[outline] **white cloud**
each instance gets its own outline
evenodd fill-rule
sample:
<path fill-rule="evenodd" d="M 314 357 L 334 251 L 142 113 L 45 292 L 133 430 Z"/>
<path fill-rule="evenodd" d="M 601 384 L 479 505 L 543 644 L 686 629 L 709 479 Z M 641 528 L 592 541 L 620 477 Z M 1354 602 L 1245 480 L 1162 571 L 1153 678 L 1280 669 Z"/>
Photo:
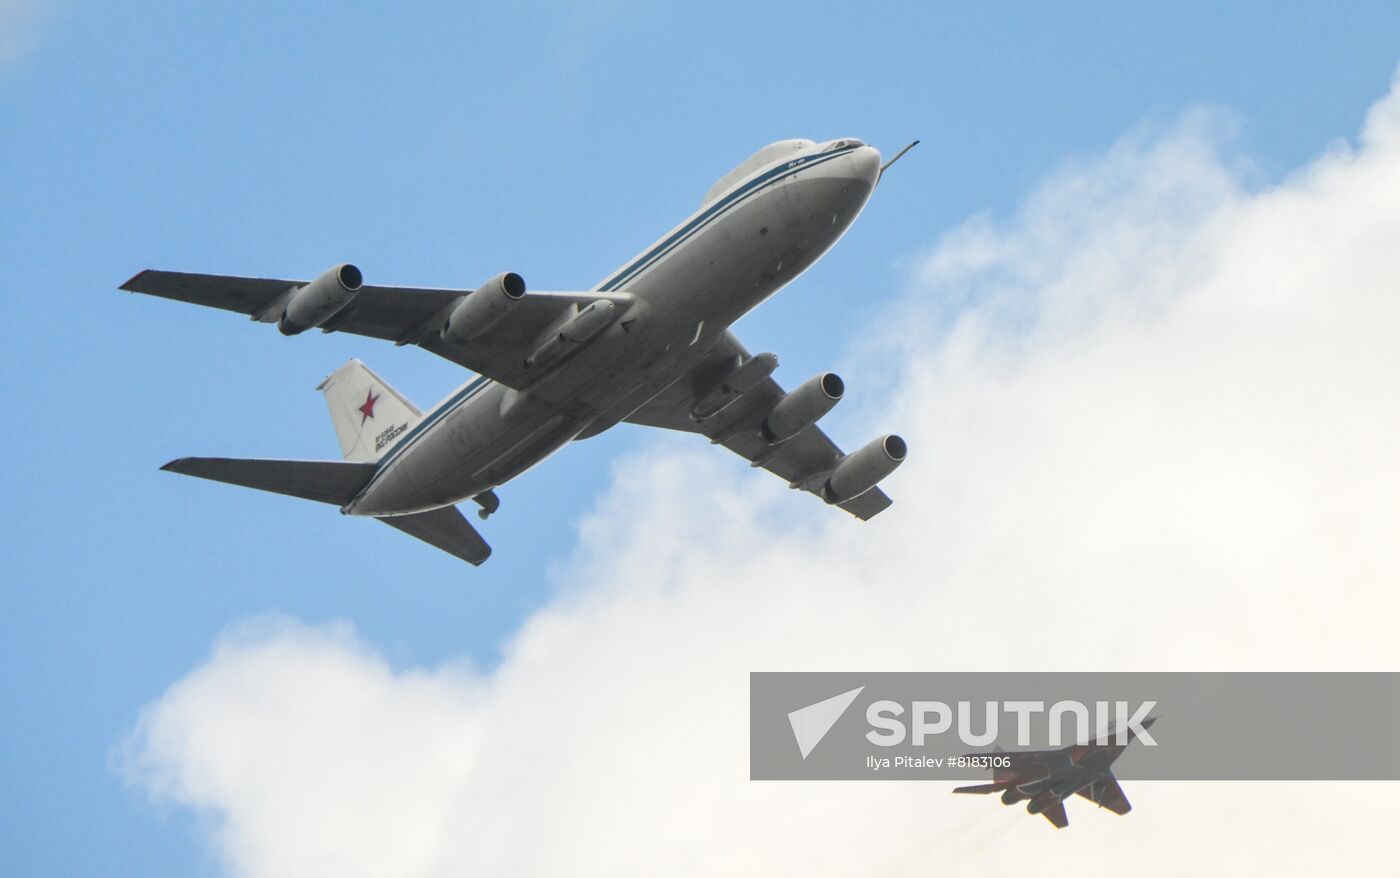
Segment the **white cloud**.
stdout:
<path fill-rule="evenodd" d="M 700 444 L 669 440 L 618 468 L 612 489 L 582 521 L 578 550 L 561 573 L 562 593 L 528 622 L 490 675 L 457 668 L 396 672 L 349 631 L 281 623 L 230 635 L 209 660 L 146 709 L 125 753 L 125 771 L 155 796 L 210 815 L 219 853 L 234 875 L 666 874 L 1083 872 L 1108 865 L 1148 874 L 1235 870 L 1307 873 L 1365 867 L 1385 857 L 1393 785 L 1130 783 L 1135 812 L 1121 819 L 1070 803 L 1071 829 L 1062 833 L 992 801 L 952 798 L 943 784 L 747 782 L 747 672 L 766 669 L 1394 669 L 1400 517 L 1400 307 L 1394 251 L 1400 236 L 1400 93 L 1374 107 L 1357 146 L 1339 145 L 1280 184 L 1252 193 L 1213 116 L 1193 115 L 1162 137 L 1137 136 L 1048 180 L 1009 221 L 975 218 L 931 250 L 885 333 L 852 356 L 853 387 L 897 362 L 889 396 L 834 419 L 844 439 L 897 424 L 911 441 L 911 460 L 889 483 L 898 505 L 864 527 L 787 492 Z"/>

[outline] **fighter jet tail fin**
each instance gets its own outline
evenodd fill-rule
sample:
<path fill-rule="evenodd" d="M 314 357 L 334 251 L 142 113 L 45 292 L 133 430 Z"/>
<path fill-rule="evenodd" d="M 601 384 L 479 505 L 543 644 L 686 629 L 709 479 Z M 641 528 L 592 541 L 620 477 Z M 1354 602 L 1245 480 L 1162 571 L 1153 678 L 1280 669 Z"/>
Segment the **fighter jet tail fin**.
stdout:
<path fill-rule="evenodd" d="M 415 425 L 422 419 L 422 411 L 356 358 L 352 359 L 329 376 L 316 388 L 324 393 L 343 455 L 348 462 L 376 462 Z"/>
<path fill-rule="evenodd" d="M 1059 829 L 1067 827 L 1069 822 L 1062 800 L 1048 807 L 1042 812 L 1046 819 Z"/>
<path fill-rule="evenodd" d="M 1078 791 L 1079 795 L 1121 816 L 1131 811 L 1132 806 L 1111 771 L 1105 777 Z"/>

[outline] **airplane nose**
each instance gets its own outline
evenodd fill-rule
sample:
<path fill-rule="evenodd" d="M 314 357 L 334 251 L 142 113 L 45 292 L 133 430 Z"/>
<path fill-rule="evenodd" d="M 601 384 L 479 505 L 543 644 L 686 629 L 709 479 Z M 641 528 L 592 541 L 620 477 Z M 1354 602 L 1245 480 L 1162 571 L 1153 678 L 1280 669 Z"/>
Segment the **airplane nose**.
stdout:
<path fill-rule="evenodd" d="M 849 157 L 849 166 L 851 170 L 851 175 L 857 179 L 863 180 L 873 187 L 879 178 L 881 165 L 881 155 L 877 149 L 869 146 L 863 146 L 852 151 Z"/>

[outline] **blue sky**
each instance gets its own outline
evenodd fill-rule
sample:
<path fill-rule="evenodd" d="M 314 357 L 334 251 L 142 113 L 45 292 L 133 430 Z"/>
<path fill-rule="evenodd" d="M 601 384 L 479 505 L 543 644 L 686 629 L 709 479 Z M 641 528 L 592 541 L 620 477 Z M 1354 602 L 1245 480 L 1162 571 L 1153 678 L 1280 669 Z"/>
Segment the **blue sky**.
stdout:
<path fill-rule="evenodd" d="M 1248 178 L 1265 186 L 1358 128 L 1400 59 L 1400 9 L 1389 3 L 1349 3 L 1344 14 L 1312 4 L 989 4 L 806 5 L 492 4 L 191 4 L 0 3 L 0 29 L 19 29 L 0 61 L 0 250 L 10 308 L 0 341 L 11 436 L 1 550 L 9 573 L 0 594 L 0 871 L 36 875 L 217 873 L 189 814 L 154 805 L 125 785 L 108 761 L 143 707 L 204 657 L 221 630 L 269 611 L 315 623 L 346 618 L 397 667 L 466 658 L 489 670 L 504 642 L 558 587 L 551 574 L 577 546 L 578 524 L 626 456 L 663 439 L 626 427 L 559 454 L 502 491 L 503 510 L 485 529 L 496 555 L 477 571 L 372 522 L 349 521 L 319 506 L 170 477 L 156 467 L 181 454 L 333 458 L 337 445 L 315 384 L 349 357 L 359 357 L 422 406 L 437 401 L 466 376 L 424 352 L 317 333 L 289 339 L 226 314 L 117 293 L 116 286 L 143 267 L 309 278 L 339 261 L 355 261 L 372 282 L 464 287 L 509 269 L 540 289 L 586 289 L 690 212 L 710 184 L 762 144 L 785 137 L 858 136 L 887 152 L 922 138 L 847 237 L 818 267 L 739 325 L 750 348 L 778 351 L 789 385 L 839 360 L 857 328 L 910 282 L 911 265 L 947 230 L 975 214 L 1006 215 L 1046 174 L 1107 147 L 1134 128 L 1161 129 L 1198 105 L 1233 113 Z"/>

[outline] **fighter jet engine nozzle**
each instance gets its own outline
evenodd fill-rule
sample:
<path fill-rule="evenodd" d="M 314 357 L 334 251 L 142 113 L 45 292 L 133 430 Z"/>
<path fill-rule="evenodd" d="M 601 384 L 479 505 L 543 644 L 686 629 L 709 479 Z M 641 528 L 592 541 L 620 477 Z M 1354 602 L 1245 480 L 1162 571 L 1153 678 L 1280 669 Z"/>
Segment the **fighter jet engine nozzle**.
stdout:
<path fill-rule="evenodd" d="M 817 375 L 786 395 L 776 403 L 762 425 L 761 432 L 770 444 L 777 444 L 789 439 L 816 422 L 833 408 L 844 394 L 844 382 L 836 373 L 828 372 Z"/>
<path fill-rule="evenodd" d="M 1027 805 L 1027 812 L 1031 814 L 1037 814 L 1044 811 L 1060 800 L 1052 796 L 1045 796 L 1031 799 Z"/>
<path fill-rule="evenodd" d="M 897 468 L 904 460 L 907 454 L 907 442 L 897 435 L 889 434 L 873 440 L 855 452 L 842 459 L 830 476 L 823 492 L 829 503 L 841 503 L 859 496 L 874 487 Z"/>
<path fill-rule="evenodd" d="M 480 337 L 507 315 L 525 297 L 526 285 L 521 275 L 511 272 L 505 272 L 489 280 L 462 298 L 450 313 L 441 331 L 441 338 L 446 342 L 463 344 Z"/>
<path fill-rule="evenodd" d="M 279 330 L 285 335 L 294 335 L 323 324 L 350 304 L 361 287 L 363 279 L 361 271 L 354 265 L 347 263 L 334 267 L 319 277 L 295 290 L 288 300 L 282 315 L 278 321 Z"/>
<path fill-rule="evenodd" d="M 606 299 L 599 299 L 581 309 L 547 337 L 525 361 L 527 367 L 547 366 L 561 359 L 595 337 L 611 324 L 617 309 L 615 303 Z"/>

